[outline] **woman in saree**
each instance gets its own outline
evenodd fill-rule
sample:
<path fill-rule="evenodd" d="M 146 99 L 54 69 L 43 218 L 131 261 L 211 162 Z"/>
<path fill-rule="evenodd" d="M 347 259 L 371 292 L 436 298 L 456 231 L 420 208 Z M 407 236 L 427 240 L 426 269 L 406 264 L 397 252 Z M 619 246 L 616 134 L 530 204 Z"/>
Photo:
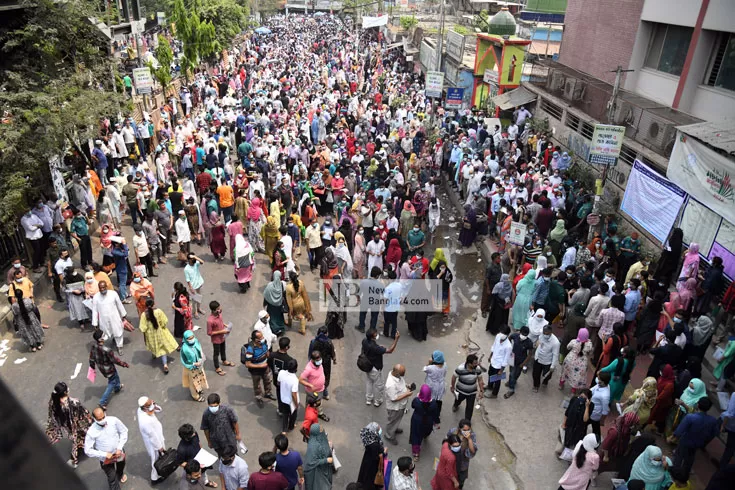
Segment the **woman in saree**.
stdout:
<path fill-rule="evenodd" d="M 367 254 L 366 253 L 366 240 L 364 236 L 364 230 L 362 226 L 358 226 L 358 230 L 354 238 L 354 246 L 352 254 L 353 266 L 353 271 L 358 279 L 363 279 L 365 276 Z"/>
<path fill-rule="evenodd" d="M 629 414 L 619 416 L 615 421 L 614 426 L 609 428 L 606 436 L 602 442 L 601 448 L 603 455 L 603 462 L 609 462 L 611 458 L 616 459 L 623 456 L 627 451 L 629 446 L 631 435 L 636 427 L 639 423 L 638 415 L 634 412 L 627 413 Z"/>
<path fill-rule="evenodd" d="M 225 232 L 224 224 L 217 213 L 212 212 L 209 216 L 208 221 L 210 229 L 209 232 L 209 241 L 210 249 L 216 261 L 219 261 L 223 259 L 226 253 Z"/>
<path fill-rule="evenodd" d="M 146 303 L 147 299 L 155 299 L 155 292 L 152 283 L 146 278 L 142 277 L 140 273 L 136 272 L 133 275 L 133 280 L 129 287 L 129 291 L 135 302 L 139 316 L 141 316 L 146 309 Z"/>
<path fill-rule="evenodd" d="M 279 229 L 280 225 L 280 221 L 278 216 L 271 214 L 266 220 L 264 231 L 264 245 L 266 253 L 272 253 L 276 248 L 277 243 L 280 237 Z"/>
<path fill-rule="evenodd" d="M 261 235 L 261 230 L 265 219 L 262 212 L 261 199 L 256 196 L 251 202 L 248 211 L 248 239 L 255 252 L 261 252 L 265 251 L 265 247 L 263 238 Z"/>
<path fill-rule="evenodd" d="M 272 281 L 267 284 L 263 291 L 263 305 L 270 317 L 270 326 L 271 330 L 274 334 L 278 335 L 285 331 L 286 327 L 286 323 L 284 315 L 283 306 L 285 295 L 285 286 L 281 279 L 282 275 L 280 271 L 274 271 Z"/>

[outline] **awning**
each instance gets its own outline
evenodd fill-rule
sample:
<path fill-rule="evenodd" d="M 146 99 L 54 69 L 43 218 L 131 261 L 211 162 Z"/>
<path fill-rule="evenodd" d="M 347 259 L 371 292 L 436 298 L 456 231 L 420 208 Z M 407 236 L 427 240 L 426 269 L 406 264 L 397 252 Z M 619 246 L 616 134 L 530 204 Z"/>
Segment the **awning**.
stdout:
<path fill-rule="evenodd" d="M 537 95 L 521 86 L 511 91 L 496 96 L 492 98 L 493 103 L 502 110 L 505 110 L 523 105 L 537 99 Z"/>
<path fill-rule="evenodd" d="M 677 127 L 678 130 L 730 155 L 735 156 L 735 119 L 731 118 L 726 118 L 720 121 L 696 123 Z"/>

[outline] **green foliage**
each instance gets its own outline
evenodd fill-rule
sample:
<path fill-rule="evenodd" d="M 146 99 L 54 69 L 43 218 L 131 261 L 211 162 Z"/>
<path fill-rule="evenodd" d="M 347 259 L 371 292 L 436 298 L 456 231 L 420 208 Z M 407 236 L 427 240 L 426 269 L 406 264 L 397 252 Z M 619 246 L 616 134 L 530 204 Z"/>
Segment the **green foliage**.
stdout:
<path fill-rule="evenodd" d="M 235 0 L 172 0 L 169 4 L 169 17 L 176 26 L 176 35 L 184 44 L 184 54 L 195 67 L 201 59 L 210 58 L 223 49 L 230 47 L 235 37 L 248 25 L 247 18 L 249 14 L 249 8 Z"/>
<path fill-rule="evenodd" d="M 158 46 L 155 51 L 155 55 L 160 64 L 159 68 L 154 68 L 150 62 L 148 65 L 152 74 L 161 86 L 165 94 L 172 80 L 171 69 L 171 65 L 174 59 L 173 52 L 167 38 L 159 34 L 158 39 Z"/>
<path fill-rule="evenodd" d="M 489 26 L 489 14 L 487 10 L 482 10 L 475 17 L 473 22 L 475 27 L 480 29 L 481 31 L 486 32 Z"/>
<path fill-rule="evenodd" d="M 59 156 L 70 144 L 76 146 L 95 135 L 100 117 L 118 113 L 123 103 L 121 94 L 112 93 L 106 41 L 97 28 L 86 19 L 96 13 L 92 3 L 82 0 L 60 3 L 49 0 L 29 0 L 24 3 L 28 8 L 14 16 L 8 16 L 0 33 L 0 109 L 2 117 L 0 124 L 0 232 L 8 232 L 16 226 L 18 218 L 27 207 L 29 200 L 37 197 L 40 191 L 50 189 L 48 163 L 51 158 Z"/>
<path fill-rule="evenodd" d="M 467 35 L 471 32 L 470 31 L 467 27 L 457 24 L 453 25 L 453 30 L 459 34 L 463 35 Z"/>
<path fill-rule="evenodd" d="M 418 25 L 418 20 L 413 16 L 401 16 L 400 19 L 400 23 L 403 29 L 410 31 L 411 30 Z"/>

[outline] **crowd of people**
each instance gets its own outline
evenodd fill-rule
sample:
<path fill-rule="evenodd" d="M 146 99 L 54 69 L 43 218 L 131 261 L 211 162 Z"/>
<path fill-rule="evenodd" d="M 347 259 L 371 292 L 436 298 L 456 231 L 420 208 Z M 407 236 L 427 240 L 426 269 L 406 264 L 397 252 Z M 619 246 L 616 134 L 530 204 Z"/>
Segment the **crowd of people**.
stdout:
<path fill-rule="evenodd" d="M 724 469 L 735 451 L 735 395 L 721 420 L 707 414 L 711 407 L 701 375 L 701 361 L 710 343 L 725 342 L 717 374 L 720 392 L 735 372 L 734 289 L 730 286 L 716 312 L 711 307 L 726 285 L 720 259 L 700 274 L 697 244 L 690 244 L 681 269 L 682 233 L 675 228 L 654 271 L 636 232 L 619 236 L 616 221 L 609 218 L 589 242 L 586 216 L 593 210 L 590 193 L 570 177 L 571 157 L 527 124 L 533 114 L 520 107 L 507 128 L 489 128 L 478 112 L 449 116 L 423 96 L 423 80 L 396 50 L 385 50 L 382 38 L 369 29 L 356 38 L 337 16 L 292 16 L 269 19 L 270 35 L 241 35 L 226 62 L 200 70 L 156 129 L 150 120 L 102 121 L 92 154 L 92 165 L 68 184 L 69 205 L 59 205 L 55 196 L 40 202 L 20 221 L 33 247 L 33 269 L 48 271 L 58 301 L 66 303 L 71 319 L 94 333 L 89 358 L 90 377 L 99 370 L 108 386 L 91 414 L 60 381 L 49 401 L 48 437 L 53 443 L 65 436 L 73 440 L 70 464 L 76 468 L 80 450 L 99 461 L 112 490 L 125 482 L 127 426 L 107 412 L 112 396 L 123 389 L 118 368 L 127 368 L 122 345 L 126 331 L 141 330 L 147 348 L 167 375 L 172 357 L 181 361 L 182 387 L 204 407 L 200 428 L 219 461 L 199 461 L 200 439 L 193 424 L 181 425 L 174 467 L 183 466 L 182 490 L 219 486 L 205 470 L 217 471 L 221 488 L 329 490 L 340 463 L 327 433 L 330 380 L 337 356 L 334 342 L 344 337 L 347 298 L 340 281 L 360 280 L 359 331 L 365 334 L 356 366 L 365 374 L 365 405 L 386 406 L 385 425 L 371 420 L 358 434 L 365 452 L 353 488 L 419 489 L 415 468 L 425 439 L 439 429 L 448 373 L 454 413 L 465 403 L 463 418 L 446 433 L 430 485 L 435 490 L 470 488 L 469 465 L 480 449 L 471 423 L 478 398 L 513 397 L 521 374 L 531 368 L 533 393 L 545 390 L 559 366 L 558 389 L 572 392 L 560 426 L 559 457 L 571 463 L 559 482 L 562 490 L 584 489 L 602 469 L 618 471 L 628 488 L 686 488 L 695 452 L 725 430 L 729 447 L 720 462 Z M 466 248 L 485 235 L 498 246 L 485 272 L 480 312 L 493 339 L 486 383 L 480 358 L 472 353 L 453 371 L 439 349 L 431 352 L 422 386 L 406 385 L 406 367 L 399 362 L 384 370 L 384 356 L 395 352 L 399 345 L 398 317 L 403 297 L 427 297 L 429 279 L 439 285 L 432 309 L 404 312 L 409 334 L 417 341 L 427 341 L 429 315 L 450 314 L 453 274 L 444 248 L 429 249 L 443 213 L 434 187 L 444 180 L 455 186 L 466 209 L 458 241 Z M 226 376 L 235 363 L 227 358 L 227 342 L 234 316 L 217 301 L 202 304 L 208 281 L 192 245 L 207 245 L 217 262 L 232 261 L 239 294 L 260 297 L 250 289 L 258 256 L 267 258 L 269 280 L 263 291 L 262 309 L 239 359 L 251 376 L 256 404 L 277 403 L 282 431 L 275 437 L 273 449 L 258 455 L 259 471 L 250 472 L 243 456 L 247 453 L 235 410 L 209 389 L 204 362 L 210 351 L 215 375 Z M 18 260 L 8 275 L 15 328 L 31 352 L 44 348 L 44 330 L 27 273 Z M 145 395 L 138 400 L 137 422 L 150 459 L 153 484 L 169 476 L 158 472 L 168 456 L 157 403 Z M 289 354 L 291 330 L 305 336 L 314 317 L 303 274 L 312 273 L 326 284 L 328 311 L 309 346 L 305 367 Z M 171 296 L 157 293 L 149 278 L 177 262 L 183 266 L 182 281 L 173 283 Z M 410 410 L 409 457 L 400 457 L 389 469 L 387 443 L 398 445 L 402 419 Z M 654 356 L 641 387 L 624 397 L 634 367 Z M 512 222 L 526 224 L 525 243 L 511 243 L 509 235 Z M 672 463 L 652 435 L 659 433 L 678 448 Z M 307 447 L 304 458 L 290 446 L 296 426 Z M 123 236 L 123 212 L 129 215 L 134 234 L 131 247 Z M 385 306 L 368 305 L 367 291 L 378 289 Z M 91 226 L 99 227 L 100 250 L 92 251 Z M 389 347 L 378 344 L 380 314 Z M 195 332 L 193 322 L 205 315 L 207 331 Z M 70 255 L 77 246 L 82 269 L 77 270 Z M 427 123 L 433 111 L 440 124 L 438 133 Z M 165 310 L 170 303 L 173 310 L 173 333 Z M 126 308 L 134 302 L 137 326 Z"/>

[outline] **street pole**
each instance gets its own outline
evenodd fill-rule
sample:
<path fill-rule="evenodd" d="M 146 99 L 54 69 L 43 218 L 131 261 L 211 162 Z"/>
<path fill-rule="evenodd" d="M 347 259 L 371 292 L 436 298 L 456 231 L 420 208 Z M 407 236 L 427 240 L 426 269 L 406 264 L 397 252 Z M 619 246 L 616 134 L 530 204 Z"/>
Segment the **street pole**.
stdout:
<path fill-rule="evenodd" d="M 607 123 L 614 124 L 614 118 L 617 106 L 617 99 L 619 92 L 622 77 L 622 73 L 635 71 L 633 70 L 624 70 L 621 65 L 618 65 L 616 70 L 610 71 L 616 74 L 611 97 L 607 104 Z M 606 164 L 603 169 L 601 178 L 598 182 L 593 205 L 592 214 L 599 214 L 600 203 L 607 177 L 609 165 Z M 588 241 L 591 241 L 598 226 L 600 231 L 604 225 L 604 220 L 601 218 L 599 225 L 589 227 Z"/>
<path fill-rule="evenodd" d="M 140 36 L 136 34 L 134 38 L 136 47 L 137 63 L 138 67 L 141 68 L 143 67 L 142 62 L 142 58 L 140 46 Z M 148 111 L 147 97 L 144 93 L 143 98 L 143 106 L 145 111 Z M 164 101 L 165 99 L 165 92 L 164 94 Z"/>
<path fill-rule="evenodd" d="M 441 1 L 440 10 L 440 23 L 438 39 L 437 44 L 436 67 L 436 71 L 441 71 L 441 63 L 443 43 L 443 37 L 445 17 L 445 11 L 444 0 L 439 0 Z"/>

